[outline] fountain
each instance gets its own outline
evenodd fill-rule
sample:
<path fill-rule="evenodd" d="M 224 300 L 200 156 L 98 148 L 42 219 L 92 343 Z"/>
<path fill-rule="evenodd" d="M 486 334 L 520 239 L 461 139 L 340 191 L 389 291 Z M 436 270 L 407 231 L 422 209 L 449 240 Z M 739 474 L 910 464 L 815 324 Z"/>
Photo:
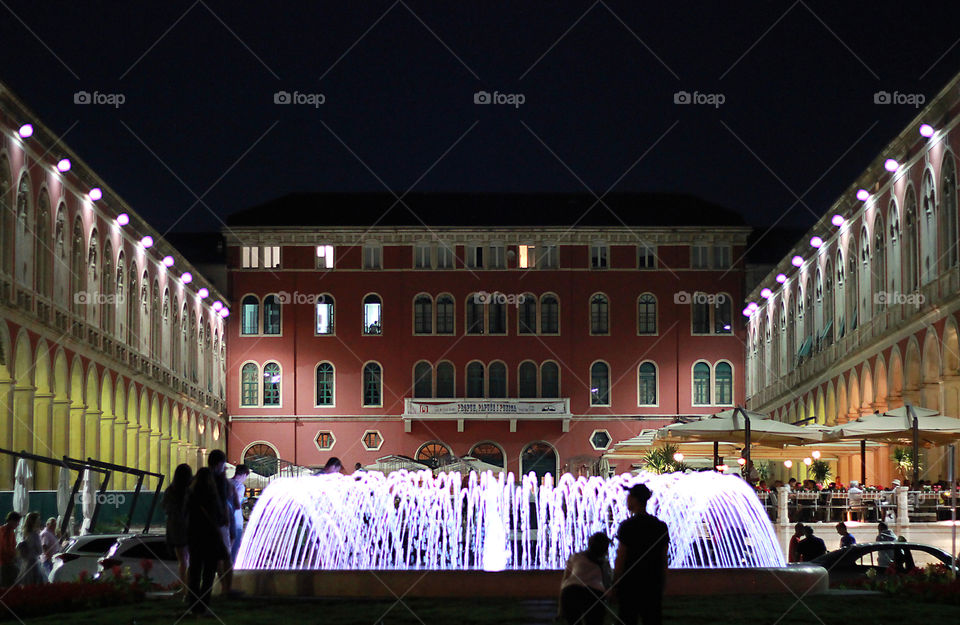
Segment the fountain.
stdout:
<path fill-rule="evenodd" d="M 451 593 L 483 594 L 483 580 L 521 580 L 530 592 L 556 594 L 559 572 L 571 554 L 586 547 L 588 536 L 600 530 L 613 537 L 620 522 L 628 516 L 625 487 L 642 481 L 654 492 L 647 509 L 668 524 L 671 540 L 668 553 L 671 579 L 690 579 L 691 588 L 702 591 L 702 580 L 710 577 L 743 592 L 744 582 L 734 572 L 774 571 L 793 580 L 801 569 L 787 568 L 772 525 L 751 487 L 740 478 L 712 473 L 623 475 L 611 478 L 562 476 L 554 486 L 549 476 L 541 486 L 533 473 L 515 483 L 512 474 L 442 473 L 396 471 L 386 475 L 375 472 L 349 476 L 331 475 L 279 479 L 269 485 L 261 496 L 249 520 L 236 563 L 241 584 L 254 593 L 309 594 L 318 588 L 327 594 L 351 595 L 370 584 L 360 584 L 355 573 L 410 582 L 410 573 L 430 574 L 448 580 Z M 284 574 L 292 581 L 286 590 L 277 587 Z M 767 592 L 785 588 L 775 583 Z M 611 560 L 617 551 L 613 541 Z"/>

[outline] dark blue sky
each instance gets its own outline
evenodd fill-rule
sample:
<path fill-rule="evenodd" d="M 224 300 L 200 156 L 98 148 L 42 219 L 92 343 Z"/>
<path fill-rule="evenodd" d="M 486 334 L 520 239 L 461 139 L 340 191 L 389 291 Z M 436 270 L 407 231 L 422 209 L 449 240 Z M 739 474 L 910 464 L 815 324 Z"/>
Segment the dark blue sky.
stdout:
<path fill-rule="evenodd" d="M 814 185 L 803 200 L 819 215 L 917 111 L 910 105 L 875 105 L 877 90 L 932 97 L 960 67 L 960 2 L 931 2 L 916 7 L 900 2 L 500 2 L 228 3 L 205 0 L 197 3 L 65 2 L 12 1 L 3 9 L 3 80 L 41 116 L 67 142 L 160 231 L 221 228 L 217 218 L 293 191 L 441 191 L 661 191 L 686 191 L 739 211 L 752 225 L 772 224 L 796 199 Z M 74 104 L 75 91 L 124 94 L 122 107 Z M 474 104 L 477 90 L 524 94 L 522 106 Z M 274 104 L 274 93 L 280 91 L 324 94 L 321 106 Z M 723 94 L 722 106 L 674 104 L 674 93 L 680 91 Z M 782 223 L 801 227 L 812 223 L 814 216 L 798 204 Z"/>

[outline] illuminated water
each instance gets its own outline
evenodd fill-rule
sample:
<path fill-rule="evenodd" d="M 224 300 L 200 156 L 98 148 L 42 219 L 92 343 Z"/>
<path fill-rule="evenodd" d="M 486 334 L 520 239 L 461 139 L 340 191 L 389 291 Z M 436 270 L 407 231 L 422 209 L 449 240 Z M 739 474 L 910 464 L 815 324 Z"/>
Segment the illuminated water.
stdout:
<path fill-rule="evenodd" d="M 585 548 L 589 535 L 600 530 L 613 537 L 620 522 L 628 516 L 624 485 L 645 482 L 655 493 L 647 509 L 668 524 L 671 540 L 669 555 L 671 568 L 711 567 L 784 566 L 784 557 L 772 526 L 752 488 L 738 477 L 706 473 L 577 478 L 565 473 L 557 484 L 539 485 L 534 476 L 526 476 L 516 485 L 511 474 L 441 474 L 396 472 L 385 475 L 374 471 L 353 476 L 329 475 L 277 479 L 261 495 L 247 525 L 236 565 L 238 569 L 562 569 L 569 555 Z"/>

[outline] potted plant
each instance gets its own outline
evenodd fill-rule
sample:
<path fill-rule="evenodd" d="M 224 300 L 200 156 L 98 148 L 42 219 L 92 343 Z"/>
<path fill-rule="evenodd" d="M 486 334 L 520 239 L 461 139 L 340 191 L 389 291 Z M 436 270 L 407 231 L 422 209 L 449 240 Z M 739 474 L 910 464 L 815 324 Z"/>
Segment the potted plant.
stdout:
<path fill-rule="evenodd" d="M 808 469 L 808 473 L 817 483 L 826 483 L 831 475 L 831 469 L 828 462 L 820 459 L 817 459 L 812 461 Z"/>

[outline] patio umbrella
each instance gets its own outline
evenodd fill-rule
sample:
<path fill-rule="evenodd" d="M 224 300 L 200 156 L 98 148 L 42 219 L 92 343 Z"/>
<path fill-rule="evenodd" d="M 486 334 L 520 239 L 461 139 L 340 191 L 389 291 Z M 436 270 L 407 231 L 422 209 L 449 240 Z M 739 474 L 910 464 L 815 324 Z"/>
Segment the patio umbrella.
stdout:
<path fill-rule="evenodd" d="M 57 508 L 59 517 L 57 524 L 58 527 L 65 527 L 63 521 L 67 511 L 72 493 L 71 471 L 65 466 L 60 466 L 58 484 L 56 493 L 57 501 Z"/>
<path fill-rule="evenodd" d="M 836 439 L 841 438 L 865 441 L 869 440 L 890 443 L 912 444 L 913 449 L 913 484 L 919 483 L 919 445 L 929 446 L 947 444 L 960 438 L 960 419 L 942 415 L 937 411 L 908 404 L 882 414 L 874 413 L 834 427 L 828 433 L 826 437 Z M 865 473 L 865 460 L 862 460 L 862 472 Z"/>
<path fill-rule="evenodd" d="M 788 444 L 802 444 L 822 441 L 822 433 L 815 429 L 810 429 L 774 420 L 761 413 L 753 412 L 737 407 L 694 422 L 670 425 L 660 429 L 657 434 L 657 439 L 668 442 L 692 441 L 715 442 L 715 450 L 720 443 L 743 442 L 743 454 L 749 468 L 750 464 L 750 444 L 778 447 Z"/>
<path fill-rule="evenodd" d="M 30 492 L 32 485 L 33 473 L 28 460 L 23 458 L 19 458 L 16 465 L 15 472 L 15 480 L 13 498 L 13 508 L 24 517 L 29 511 Z"/>
<path fill-rule="evenodd" d="M 96 473 L 90 469 L 86 469 L 82 489 L 83 493 L 82 500 L 82 504 L 83 522 L 81 528 L 80 534 L 83 535 L 90 533 L 92 529 L 91 524 L 96 507 L 97 495 L 97 484 Z"/>
<path fill-rule="evenodd" d="M 496 474 L 506 472 L 505 468 L 482 461 L 474 457 L 468 456 L 464 456 L 449 464 L 441 466 L 434 470 L 435 475 L 444 472 L 446 473 L 457 472 L 468 474 L 472 471 L 479 473 L 483 473 L 487 471 L 491 471 Z"/>
<path fill-rule="evenodd" d="M 401 470 L 413 471 L 430 470 L 427 466 L 409 457 L 400 455 L 389 455 L 377 459 L 375 463 L 364 467 L 366 470 L 377 471 L 387 474 L 394 471 Z"/>

